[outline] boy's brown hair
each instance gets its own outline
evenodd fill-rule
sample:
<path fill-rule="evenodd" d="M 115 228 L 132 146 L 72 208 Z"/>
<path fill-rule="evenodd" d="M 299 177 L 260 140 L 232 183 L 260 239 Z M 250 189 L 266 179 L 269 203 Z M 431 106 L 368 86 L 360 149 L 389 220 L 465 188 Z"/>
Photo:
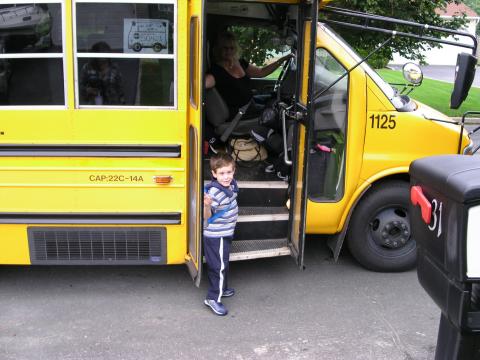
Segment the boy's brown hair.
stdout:
<path fill-rule="evenodd" d="M 210 168 L 214 173 L 219 168 L 227 166 L 232 165 L 233 169 L 235 169 L 235 162 L 233 158 L 230 154 L 222 152 L 217 153 L 219 154 L 214 154 L 210 159 Z"/>

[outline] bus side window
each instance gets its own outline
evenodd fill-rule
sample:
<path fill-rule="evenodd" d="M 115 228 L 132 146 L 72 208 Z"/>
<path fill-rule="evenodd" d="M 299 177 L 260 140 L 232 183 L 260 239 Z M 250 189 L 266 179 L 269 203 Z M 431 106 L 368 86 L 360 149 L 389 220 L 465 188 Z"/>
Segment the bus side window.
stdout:
<path fill-rule="evenodd" d="M 176 90 L 175 67 L 176 58 L 174 41 L 176 33 L 176 0 L 153 0 L 149 3 L 117 2 L 110 0 L 100 0 L 93 3 L 75 2 L 76 30 L 77 84 L 77 105 L 82 106 L 126 106 L 173 107 L 176 103 Z"/>
<path fill-rule="evenodd" d="M 62 2 L 58 0 L 47 3 L 38 2 L 32 3 L 15 3 L 1 5 L 2 17 L 2 25 L 0 29 L 0 54 L 4 55 L 0 60 L 0 106 L 8 105 L 15 106 L 31 106 L 40 105 L 44 106 L 65 105 L 64 76 L 64 67 L 62 35 L 63 20 L 62 15 Z"/>

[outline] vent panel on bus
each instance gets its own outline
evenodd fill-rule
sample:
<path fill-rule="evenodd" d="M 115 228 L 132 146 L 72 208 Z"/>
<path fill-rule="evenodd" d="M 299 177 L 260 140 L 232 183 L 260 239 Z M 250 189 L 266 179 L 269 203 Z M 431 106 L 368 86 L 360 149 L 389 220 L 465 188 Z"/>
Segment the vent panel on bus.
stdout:
<path fill-rule="evenodd" d="M 110 264 L 166 264 L 166 229 L 162 227 L 137 228 L 113 227 L 30 227 L 28 231 L 31 264 L 69 264 L 73 265 L 90 264 L 97 264 L 101 265 Z"/>

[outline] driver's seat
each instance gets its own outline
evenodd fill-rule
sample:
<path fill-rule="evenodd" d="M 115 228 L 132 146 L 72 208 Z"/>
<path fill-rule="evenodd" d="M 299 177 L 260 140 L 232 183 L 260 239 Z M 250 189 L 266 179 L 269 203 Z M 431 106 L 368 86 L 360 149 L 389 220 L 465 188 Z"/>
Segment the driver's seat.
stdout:
<path fill-rule="evenodd" d="M 215 87 L 206 91 L 205 102 L 206 119 L 214 128 L 215 133 L 219 136 L 222 142 L 226 142 L 230 136 L 239 137 L 250 135 L 252 130 L 257 131 L 255 132 L 263 131 L 265 128 L 259 124 L 259 117 L 244 119 L 242 118 L 250 103 L 240 108 L 238 113 L 233 117 L 232 121 L 226 121 L 230 119 L 229 108 Z"/>

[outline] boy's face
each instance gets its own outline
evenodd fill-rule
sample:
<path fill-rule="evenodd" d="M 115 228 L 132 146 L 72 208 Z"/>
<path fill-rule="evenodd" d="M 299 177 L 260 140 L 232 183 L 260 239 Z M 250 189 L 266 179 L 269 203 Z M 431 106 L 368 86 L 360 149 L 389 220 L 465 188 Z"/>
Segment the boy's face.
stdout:
<path fill-rule="evenodd" d="M 235 170 L 232 164 L 225 166 L 212 171 L 212 174 L 222 186 L 226 187 L 230 186 L 231 182 L 232 182 Z"/>

